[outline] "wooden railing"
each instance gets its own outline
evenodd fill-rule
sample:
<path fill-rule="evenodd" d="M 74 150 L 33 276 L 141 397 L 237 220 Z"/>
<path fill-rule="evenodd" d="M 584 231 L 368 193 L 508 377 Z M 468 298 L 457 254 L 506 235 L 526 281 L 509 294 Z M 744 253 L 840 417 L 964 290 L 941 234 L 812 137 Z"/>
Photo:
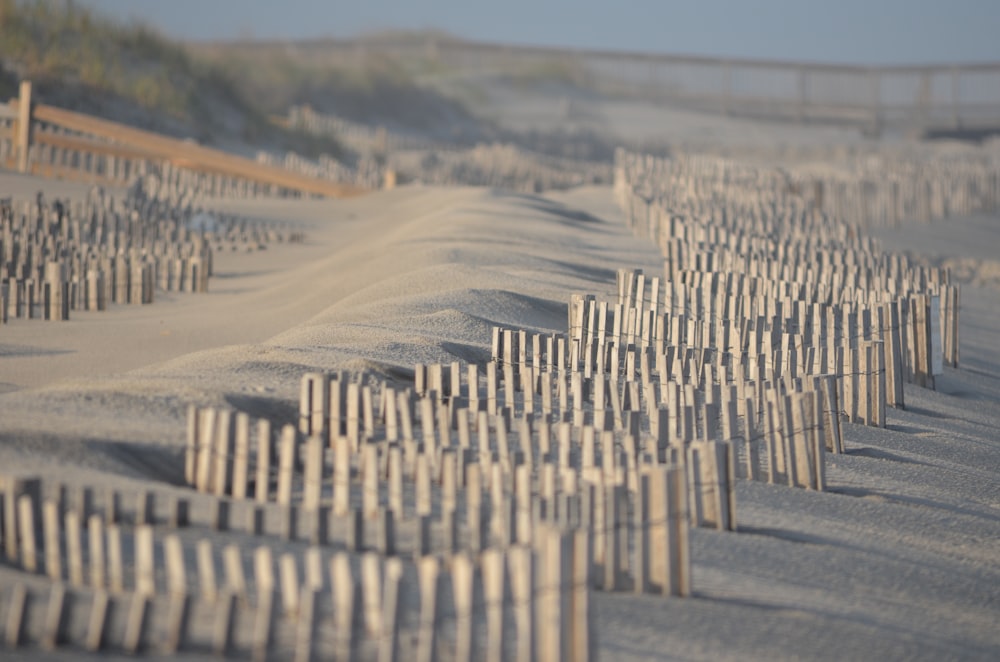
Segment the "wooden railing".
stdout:
<path fill-rule="evenodd" d="M 31 103 L 32 88 L 29 80 L 21 83 L 19 97 L 0 107 L 0 166 L 26 173 L 104 183 L 124 183 L 153 164 L 169 166 L 213 179 L 215 184 L 227 182 L 249 191 L 343 197 L 361 194 L 365 190 L 353 185 L 314 178 L 229 153 L 91 116 L 55 107 Z"/>

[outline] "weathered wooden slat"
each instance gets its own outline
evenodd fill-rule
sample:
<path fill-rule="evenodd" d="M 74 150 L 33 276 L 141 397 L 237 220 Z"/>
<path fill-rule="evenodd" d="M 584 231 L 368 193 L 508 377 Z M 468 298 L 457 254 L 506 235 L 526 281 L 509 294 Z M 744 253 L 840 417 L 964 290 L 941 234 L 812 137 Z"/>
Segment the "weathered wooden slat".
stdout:
<path fill-rule="evenodd" d="M 325 181 L 297 174 L 280 168 L 259 164 L 249 159 L 201 146 L 191 142 L 172 138 L 72 111 L 45 105 L 38 105 L 32 109 L 32 119 L 98 138 L 117 142 L 167 161 L 176 166 L 210 174 L 223 174 L 305 193 L 334 197 L 348 197 L 362 194 L 363 190 L 355 186 Z"/>

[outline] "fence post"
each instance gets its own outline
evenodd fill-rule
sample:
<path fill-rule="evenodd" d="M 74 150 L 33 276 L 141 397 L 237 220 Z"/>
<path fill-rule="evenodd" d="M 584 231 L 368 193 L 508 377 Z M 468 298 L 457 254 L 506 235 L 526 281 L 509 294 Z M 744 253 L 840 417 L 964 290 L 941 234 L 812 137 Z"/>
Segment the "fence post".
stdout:
<path fill-rule="evenodd" d="M 32 93 L 32 82 L 27 80 L 20 83 L 18 106 L 18 116 L 16 141 L 16 150 L 18 161 L 18 172 L 27 173 L 30 165 L 29 160 Z"/>

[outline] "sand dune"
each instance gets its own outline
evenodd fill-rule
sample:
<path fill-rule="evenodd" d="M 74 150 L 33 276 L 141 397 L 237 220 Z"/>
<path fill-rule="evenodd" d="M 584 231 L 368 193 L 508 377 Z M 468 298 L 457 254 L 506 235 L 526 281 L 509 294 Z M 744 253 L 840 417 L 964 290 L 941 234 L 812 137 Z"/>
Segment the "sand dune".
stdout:
<path fill-rule="evenodd" d="M 572 194 L 557 200 L 474 189 L 411 188 L 350 201 L 281 203 L 309 234 L 305 246 L 286 245 L 249 255 L 219 255 L 210 293 L 178 296 L 147 308 L 125 307 L 60 324 L 19 322 L 4 328 L 4 382 L 35 388 L 8 393 L 0 401 L 7 440 L 19 429 L 65 438 L 79 437 L 181 447 L 184 432 L 183 415 L 187 404 L 229 404 L 258 415 L 297 398 L 299 379 L 308 370 L 367 369 L 410 380 L 415 363 L 487 359 L 491 325 L 502 324 L 554 331 L 565 328 L 567 299 L 572 291 L 612 291 L 616 267 L 627 263 L 657 270 L 655 250 L 633 236 L 612 216 L 593 216 L 572 206 Z M 252 204 L 253 213 L 273 219 L 275 203 Z M 610 191 L 582 191 L 581 198 L 608 197 Z M 232 211 L 247 212 L 245 204 L 232 204 Z"/>
<path fill-rule="evenodd" d="M 515 195 L 480 189 L 405 188 L 352 201 L 227 203 L 232 211 L 293 222 L 308 234 L 304 245 L 278 245 L 259 253 L 219 255 L 209 294 L 165 297 L 153 307 L 121 307 L 101 315 L 78 314 L 68 323 L 19 322 L 0 328 L 0 380 L 10 392 L 0 395 L 0 459 L 7 472 L 36 472 L 72 483 L 86 479 L 121 484 L 144 480 L 175 481 L 180 470 L 186 405 L 224 405 L 280 421 L 294 417 L 300 377 L 309 370 L 366 369 L 406 382 L 415 363 L 488 359 L 491 325 L 563 331 L 571 292 L 612 293 L 616 268 L 637 267 L 659 274 L 660 260 L 654 247 L 628 233 L 607 189 L 583 189 L 545 196 Z M 701 659 L 996 659 L 1000 652 L 1000 455 L 995 444 L 1000 426 L 1000 290 L 971 281 L 963 292 L 962 370 L 946 369 L 935 393 L 906 385 L 907 410 L 890 411 L 887 430 L 846 425 L 847 455 L 829 457 L 826 493 L 741 481 L 737 489 L 738 534 L 692 529 L 695 597 L 683 600 L 593 592 L 601 658 L 608 660 Z M 882 232 L 888 247 L 990 260 L 969 246 L 997 245 L 1000 225 L 995 218 Z"/>

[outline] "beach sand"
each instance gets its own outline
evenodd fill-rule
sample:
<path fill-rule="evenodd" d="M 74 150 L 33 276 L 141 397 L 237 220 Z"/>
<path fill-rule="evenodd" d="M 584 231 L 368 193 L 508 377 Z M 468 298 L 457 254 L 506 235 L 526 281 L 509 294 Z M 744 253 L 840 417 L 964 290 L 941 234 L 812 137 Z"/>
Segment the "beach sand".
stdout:
<path fill-rule="evenodd" d="M 497 324 L 550 332 L 564 332 L 571 293 L 614 294 L 616 268 L 628 267 L 661 274 L 660 258 L 653 245 L 630 235 L 607 187 L 536 196 L 467 188 L 405 187 L 352 200 L 220 202 L 228 211 L 295 224 L 307 234 L 303 244 L 273 244 L 263 251 L 220 253 L 208 294 L 160 294 L 152 306 L 114 306 L 106 313 L 74 313 L 70 322 L 11 321 L 0 334 L 0 459 L 5 473 L 37 473 L 46 479 L 128 486 L 154 481 L 177 484 L 182 471 L 186 408 L 189 404 L 222 405 L 280 421 L 295 417 L 301 376 L 305 371 L 372 370 L 391 380 L 411 381 L 414 363 L 488 360 L 491 327 Z M 1000 647 L 1000 288 L 981 280 L 963 286 L 960 370 L 946 368 L 935 392 L 906 385 L 906 410 L 889 410 L 887 429 L 845 425 L 846 455 L 828 456 L 826 493 L 743 481 L 737 486 L 737 532 L 691 531 L 694 596 L 686 600 L 593 592 L 600 657 L 606 660 L 841 659 L 999 659 Z M 1000 246 L 1000 218 L 951 220 L 881 232 L 886 247 L 941 258 L 992 258 L 985 246 Z M 50 182 L 17 180 L 21 188 L 49 188 Z"/>

